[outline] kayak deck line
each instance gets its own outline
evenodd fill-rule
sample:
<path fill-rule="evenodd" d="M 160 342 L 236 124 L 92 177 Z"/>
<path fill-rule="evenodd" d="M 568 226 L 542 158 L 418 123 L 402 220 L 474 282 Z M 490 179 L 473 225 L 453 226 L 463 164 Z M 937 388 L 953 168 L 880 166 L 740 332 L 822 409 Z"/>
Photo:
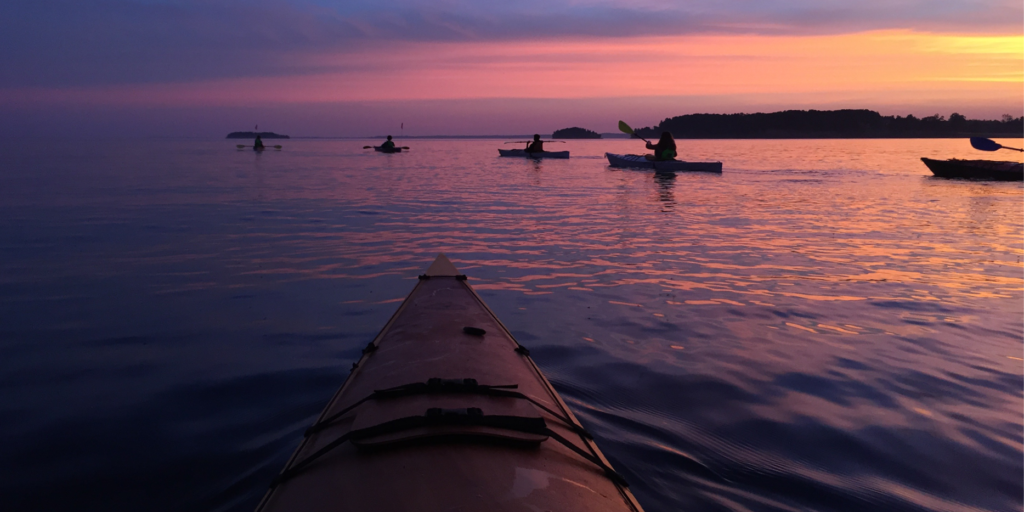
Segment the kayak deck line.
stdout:
<path fill-rule="evenodd" d="M 325 419 L 316 423 L 307 429 L 304 435 L 306 437 L 328 427 L 335 421 L 358 406 L 370 400 L 379 399 L 397 398 L 425 394 L 465 393 L 523 399 L 529 401 L 565 423 L 568 427 L 589 438 L 594 437 L 582 427 L 573 423 L 568 417 L 563 417 L 546 406 L 519 392 L 511 391 L 518 388 L 518 384 L 492 385 L 479 384 L 475 378 L 453 379 L 444 379 L 434 377 L 425 382 L 417 382 L 382 390 L 374 390 L 373 394 L 366 397 Z"/>
<path fill-rule="evenodd" d="M 351 510 L 395 510 L 446 511 L 452 508 L 506 510 L 532 509 L 643 512 L 621 475 L 615 471 L 584 428 L 523 348 L 442 253 L 419 279 L 409 295 L 365 350 L 344 383 L 303 437 L 299 445 L 258 506 L 257 510 L 334 510 L 341 501 Z M 520 497 L 513 483 L 543 475 L 546 484 Z"/>
<path fill-rule="evenodd" d="M 619 485 L 628 487 L 627 481 L 612 468 L 605 464 L 592 453 L 587 453 L 557 433 L 548 428 L 545 419 L 538 415 L 486 415 L 479 407 L 457 408 L 445 408 L 433 407 L 427 409 L 424 415 L 407 416 L 361 428 L 355 428 L 343 434 L 323 448 L 284 471 L 271 483 L 271 489 L 293 477 L 328 452 L 348 441 L 361 448 L 421 441 L 430 438 L 442 437 L 447 441 L 459 438 L 473 438 L 483 441 L 500 441 L 529 446 L 534 446 L 550 438 L 554 439 L 604 471 L 607 476 Z M 457 430 L 440 431 L 440 435 L 403 438 L 394 436 L 415 429 L 426 427 L 443 427 L 462 426 L 483 427 L 528 435 L 521 436 L 474 431 L 465 432 Z M 516 392 L 495 395 L 526 399 L 538 406 L 535 400 Z M 584 428 L 568 424 L 579 429 L 578 433 L 588 438 L 593 438 Z M 307 430 L 314 433 L 329 426 L 329 422 L 320 428 Z"/>

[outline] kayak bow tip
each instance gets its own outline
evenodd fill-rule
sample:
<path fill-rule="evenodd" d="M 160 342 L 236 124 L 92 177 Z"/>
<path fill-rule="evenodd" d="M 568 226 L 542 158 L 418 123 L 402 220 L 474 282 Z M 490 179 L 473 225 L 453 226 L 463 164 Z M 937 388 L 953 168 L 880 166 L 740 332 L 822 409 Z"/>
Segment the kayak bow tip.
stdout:
<path fill-rule="evenodd" d="M 428 276 L 458 276 L 459 272 L 444 253 L 439 253 L 435 260 L 428 268 L 424 274 Z"/>

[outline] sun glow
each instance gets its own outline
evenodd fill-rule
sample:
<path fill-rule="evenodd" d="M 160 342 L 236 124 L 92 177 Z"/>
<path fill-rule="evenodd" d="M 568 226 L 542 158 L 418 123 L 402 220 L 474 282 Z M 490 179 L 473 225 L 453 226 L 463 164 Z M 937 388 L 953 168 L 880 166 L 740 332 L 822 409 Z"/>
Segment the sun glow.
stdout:
<path fill-rule="evenodd" d="M 934 97 L 952 100 L 982 96 L 1019 105 L 1024 84 L 1024 37 L 935 34 L 893 30 L 820 36 L 695 35 L 666 37 L 543 40 L 477 43 L 395 43 L 374 53 L 361 49 L 344 53 L 267 56 L 298 63 L 296 75 L 226 79 L 198 83 L 127 85 L 96 88 L 3 91 L 6 101 L 114 104 L 201 105 L 237 105 L 258 102 L 284 103 L 501 98 L 584 98 L 648 96 L 812 94 L 822 98 L 868 98 L 882 95 L 893 101 Z"/>

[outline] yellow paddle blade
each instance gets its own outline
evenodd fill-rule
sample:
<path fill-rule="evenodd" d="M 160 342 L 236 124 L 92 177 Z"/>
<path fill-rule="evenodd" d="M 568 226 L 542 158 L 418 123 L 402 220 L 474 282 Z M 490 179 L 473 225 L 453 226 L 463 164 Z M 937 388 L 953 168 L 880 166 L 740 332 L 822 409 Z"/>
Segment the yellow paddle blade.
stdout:
<path fill-rule="evenodd" d="M 244 148 L 245 146 L 246 145 L 239 144 L 235 146 L 238 148 Z"/>
<path fill-rule="evenodd" d="M 632 135 L 634 134 L 634 130 L 627 124 L 623 121 L 620 120 L 618 126 L 620 131 L 624 132 L 624 133 Z"/>

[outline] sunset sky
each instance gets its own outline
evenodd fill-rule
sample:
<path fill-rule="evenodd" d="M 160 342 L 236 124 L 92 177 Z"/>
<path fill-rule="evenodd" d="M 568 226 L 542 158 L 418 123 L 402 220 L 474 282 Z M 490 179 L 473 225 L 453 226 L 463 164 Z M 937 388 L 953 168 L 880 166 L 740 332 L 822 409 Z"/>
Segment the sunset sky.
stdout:
<path fill-rule="evenodd" d="M 1005 113 L 1021 116 L 1024 103 L 1024 9 L 1020 0 L 707 1 L 601 0 L 499 2 L 454 0 L 419 1 L 149 0 L 19 0 L 0 17 L 0 47 L 5 48 L 0 74 L 0 135 L 216 135 L 252 127 L 309 136 L 357 136 L 396 132 L 403 122 L 405 135 L 541 133 L 572 125 L 608 132 L 622 119 L 641 127 L 675 115 L 702 112 L 725 113 L 795 109 L 870 108 L 886 114 L 947 115 L 955 110 L 972 118 L 997 118 Z"/>

